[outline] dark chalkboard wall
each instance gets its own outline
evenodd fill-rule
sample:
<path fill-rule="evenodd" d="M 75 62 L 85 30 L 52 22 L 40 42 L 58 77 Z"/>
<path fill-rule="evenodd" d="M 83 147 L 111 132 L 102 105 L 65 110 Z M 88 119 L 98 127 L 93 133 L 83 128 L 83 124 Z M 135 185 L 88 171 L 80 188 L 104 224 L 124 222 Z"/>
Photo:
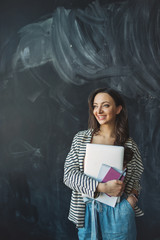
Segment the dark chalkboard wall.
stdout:
<path fill-rule="evenodd" d="M 71 191 L 63 185 L 63 165 L 73 137 L 76 132 L 87 128 L 87 120 L 88 116 L 87 99 L 90 92 L 95 88 L 106 86 L 114 88 L 122 94 L 128 107 L 130 128 L 130 133 L 137 143 L 142 156 L 145 169 L 142 179 L 142 191 L 139 203 L 145 213 L 144 217 L 137 219 L 138 235 L 138 240 L 160 240 L 160 140 L 160 130 L 159 126 L 160 118 L 160 67 L 159 63 L 160 45 L 160 2 L 156 0 L 133 1 L 129 0 L 123 1 L 113 0 L 107 1 L 77 1 L 65 0 L 27 1 L 21 0 L 11 1 L 1 1 L 0 14 L 0 240 L 50 240 L 77 239 L 77 233 L 75 227 L 67 218 L 69 207 Z"/>

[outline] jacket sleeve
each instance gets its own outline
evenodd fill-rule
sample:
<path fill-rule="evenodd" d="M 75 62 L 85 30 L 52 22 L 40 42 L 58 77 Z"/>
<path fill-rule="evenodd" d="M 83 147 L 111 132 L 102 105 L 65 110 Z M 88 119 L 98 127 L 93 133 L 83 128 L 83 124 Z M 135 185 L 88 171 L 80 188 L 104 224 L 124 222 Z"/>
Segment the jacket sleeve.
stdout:
<path fill-rule="evenodd" d="M 143 172 L 143 170 L 144 170 L 142 161 L 140 153 L 137 146 L 135 142 L 133 144 L 133 153 L 134 151 L 133 160 L 133 170 L 132 175 L 133 185 L 133 189 L 137 190 L 138 193 L 140 193 L 141 188 L 140 179 L 141 181 L 141 176 Z"/>
<path fill-rule="evenodd" d="M 80 142 L 80 138 L 78 133 L 77 133 L 74 138 L 71 147 L 70 152 L 69 152 L 65 161 L 64 168 L 64 184 L 66 185 L 73 190 L 74 190 L 83 194 L 86 194 L 91 197 L 94 198 L 94 194 L 98 185 L 98 181 L 90 177 L 89 177 L 82 172 L 81 173 L 79 165 L 78 156 L 79 152 L 78 151 Z"/>

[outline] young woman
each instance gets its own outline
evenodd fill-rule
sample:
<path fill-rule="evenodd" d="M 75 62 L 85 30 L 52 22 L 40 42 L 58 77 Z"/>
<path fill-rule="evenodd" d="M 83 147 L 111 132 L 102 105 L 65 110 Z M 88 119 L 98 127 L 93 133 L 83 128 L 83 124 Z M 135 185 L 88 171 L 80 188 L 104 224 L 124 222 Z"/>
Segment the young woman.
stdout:
<path fill-rule="evenodd" d="M 70 151 L 67 156 L 64 168 L 64 183 L 72 189 L 71 206 L 70 204 L 69 220 L 73 221 L 78 229 L 78 235 L 79 239 L 88 240 L 100 239 L 111 240 L 136 240 L 136 233 L 135 216 L 142 216 L 143 214 L 141 210 L 136 206 L 140 190 L 140 180 L 143 169 L 141 158 L 136 143 L 129 136 L 127 111 L 124 102 L 119 93 L 111 89 L 102 88 L 94 91 L 89 98 L 89 126 L 88 130 L 78 132 L 74 137 Z M 127 173 L 124 182 L 117 180 L 108 181 L 107 183 L 100 183 L 96 180 L 84 174 L 84 162 L 86 146 L 87 143 L 98 144 L 115 145 L 124 146 L 125 150 L 124 159 L 124 165 L 127 169 Z M 112 196 L 121 196 L 121 200 L 114 208 L 102 203 L 96 201 L 97 194 L 102 193 L 106 193 Z M 89 201 L 85 202 L 81 194 L 86 194 L 91 197 Z"/>

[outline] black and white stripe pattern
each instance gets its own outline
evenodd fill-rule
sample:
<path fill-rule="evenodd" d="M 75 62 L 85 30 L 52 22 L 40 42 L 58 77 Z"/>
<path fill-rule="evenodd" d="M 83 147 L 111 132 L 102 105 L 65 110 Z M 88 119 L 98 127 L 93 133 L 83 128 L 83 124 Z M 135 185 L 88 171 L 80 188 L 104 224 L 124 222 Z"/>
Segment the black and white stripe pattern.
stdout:
<path fill-rule="evenodd" d="M 69 216 L 68 218 L 76 224 L 77 228 L 80 228 L 84 226 L 85 210 L 85 204 L 82 197 L 82 193 L 88 195 L 93 198 L 98 184 L 96 180 L 91 178 L 84 174 L 84 166 L 83 168 L 85 154 L 86 150 L 86 144 L 91 142 L 92 132 L 89 128 L 88 130 L 78 132 L 75 136 L 72 143 L 70 151 L 67 156 L 64 167 L 64 182 L 67 186 L 73 190 L 72 192 L 70 208 Z M 125 180 L 126 185 L 125 192 L 128 196 L 133 188 L 139 192 L 141 188 L 140 185 L 140 181 L 141 175 L 143 171 L 143 166 L 140 154 L 136 144 L 130 137 L 126 143 L 127 147 L 131 148 L 134 153 L 132 160 L 127 164 L 127 172 Z M 142 216 L 143 212 L 136 206 L 135 211 L 136 216 Z"/>

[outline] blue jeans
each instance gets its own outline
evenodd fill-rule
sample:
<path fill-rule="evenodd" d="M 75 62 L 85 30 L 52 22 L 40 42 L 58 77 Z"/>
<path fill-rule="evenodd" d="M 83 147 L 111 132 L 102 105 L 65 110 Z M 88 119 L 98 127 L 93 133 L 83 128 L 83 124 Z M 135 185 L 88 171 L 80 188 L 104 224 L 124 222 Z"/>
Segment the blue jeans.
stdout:
<path fill-rule="evenodd" d="M 87 202 L 86 203 L 85 224 L 84 228 L 79 228 L 78 230 L 78 234 L 79 240 L 102 240 L 100 239 L 107 240 L 136 240 L 136 233 L 135 214 L 130 204 L 126 199 L 122 199 L 120 203 L 117 204 L 115 208 L 109 206 L 105 204 L 99 202 L 95 200 L 91 200 Z"/>

